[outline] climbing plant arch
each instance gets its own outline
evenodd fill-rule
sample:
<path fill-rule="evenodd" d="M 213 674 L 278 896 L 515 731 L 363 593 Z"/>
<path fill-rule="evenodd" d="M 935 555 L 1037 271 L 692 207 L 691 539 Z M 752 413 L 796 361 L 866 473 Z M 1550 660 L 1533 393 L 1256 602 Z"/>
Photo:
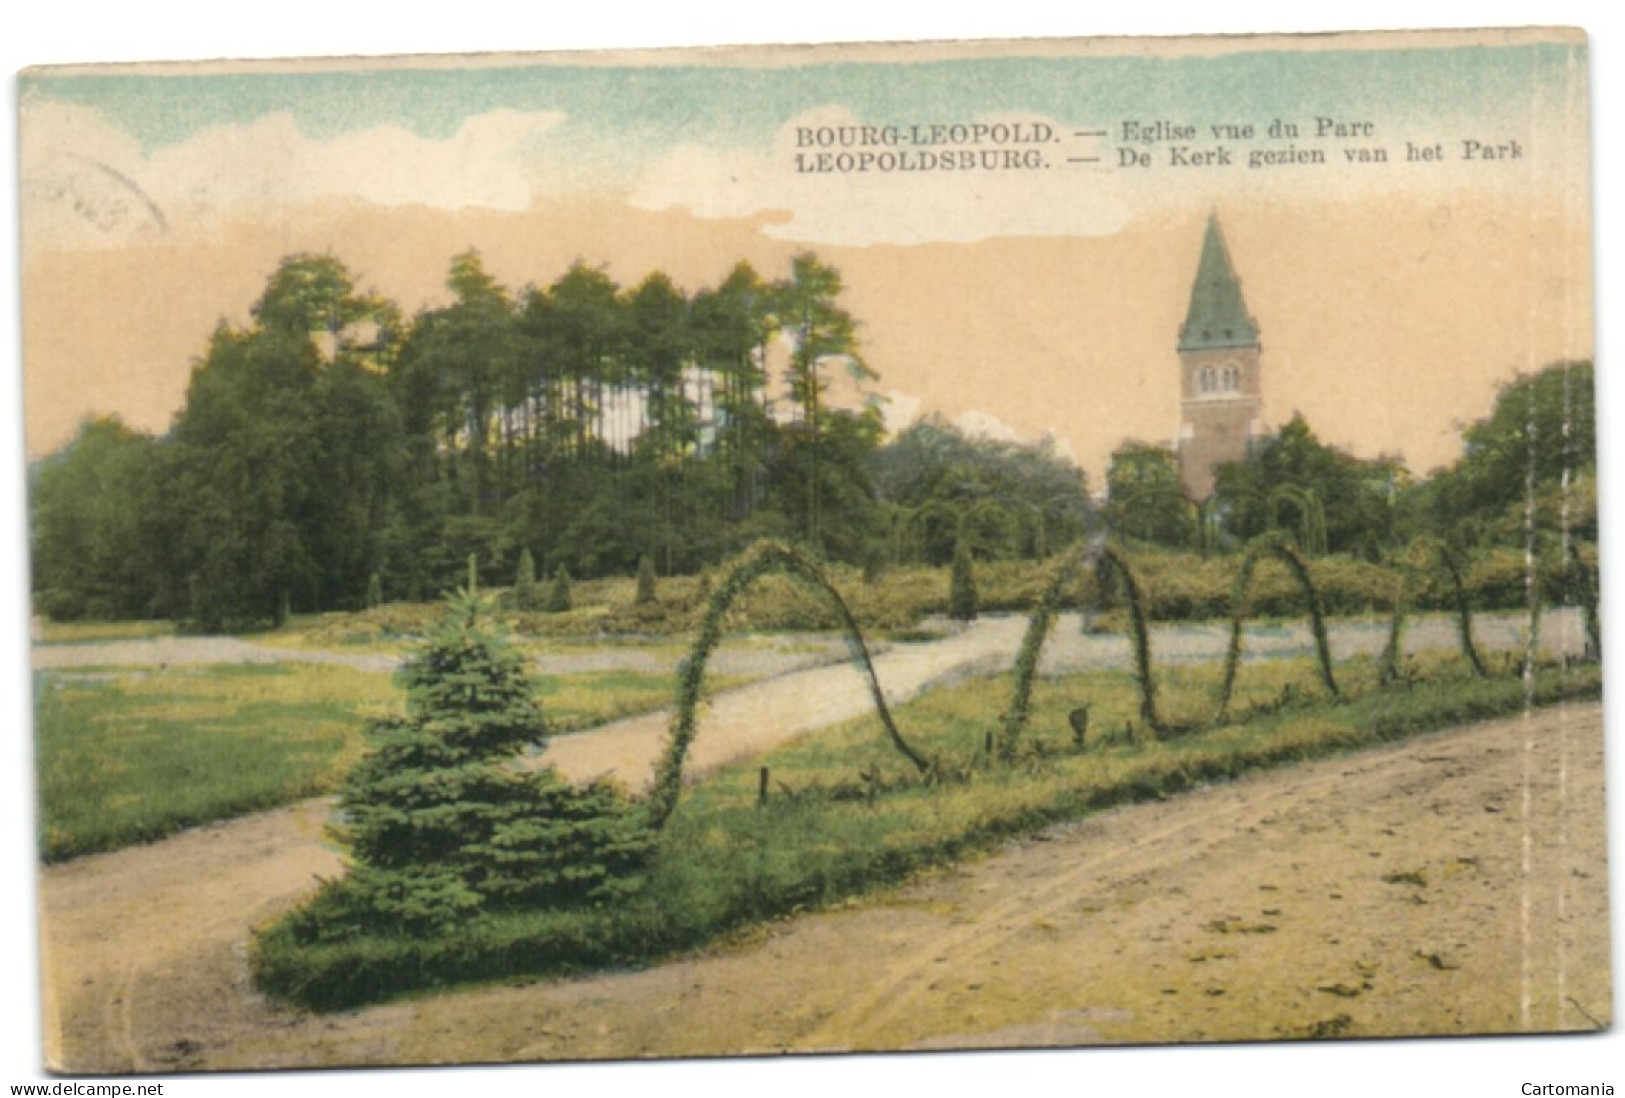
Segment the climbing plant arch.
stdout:
<path fill-rule="evenodd" d="M 914 554 L 918 556 L 919 525 L 932 520 L 942 521 L 953 528 L 956 540 L 965 538 L 969 531 L 971 521 L 985 514 L 991 514 L 1000 528 L 1002 537 L 1009 539 L 1016 520 L 1004 501 L 992 498 L 981 498 L 965 503 L 956 503 L 941 499 L 932 499 L 914 508 L 903 509 L 893 518 L 892 543 L 893 561 L 901 561 L 903 541 L 914 538 Z"/>
<path fill-rule="evenodd" d="M 1333 672 L 1329 641 L 1320 598 L 1302 556 L 1279 533 L 1262 535 L 1250 544 L 1245 554 L 1233 588 L 1231 626 L 1218 708 L 1218 718 L 1223 719 L 1231 700 L 1241 653 L 1242 630 L 1247 614 L 1247 602 L 1257 564 L 1264 556 L 1272 556 L 1286 564 L 1305 596 L 1316 646 L 1320 676 L 1327 690 L 1334 698 L 1341 696 Z"/>
<path fill-rule="evenodd" d="M 1291 504 L 1299 513 L 1300 543 L 1305 553 L 1321 554 L 1328 550 L 1324 507 L 1313 488 L 1302 488 L 1289 484 L 1280 484 L 1269 492 L 1266 498 L 1268 524 L 1271 529 L 1276 527 L 1276 507 L 1283 502 Z"/>
<path fill-rule="evenodd" d="M 762 576 L 779 570 L 820 597 L 834 610 L 854 657 L 862 664 L 874 705 L 890 743 L 924 774 L 931 764 L 906 742 L 896 727 L 874 669 L 868 647 L 849 608 L 818 565 L 787 543 L 765 540 L 753 544 L 725 570 L 711 594 L 689 652 L 679 667 L 675 710 L 670 723 L 667 743 L 647 805 L 651 826 L 662 827 L 675 808 L 680 793 L 684 760 L 697 730 L 697 710 L 709 657 L 724 635 L 724 617 L 734 601 Z"/>
<path fill-rule="evenodd" d="M 956 536 L 962 538 L 968 537 L 972 520 L 984 514 L 993 516 L 1000 532 L 999 536 L 1011 542 L 1013 530 L 1018 529 L 1017 520 L 1005 503 L 995 498 L 982 498 L 971 502 L 962 509 L 956 529 Z"/>
<path fill-rule="evenodd" d="M 1591 645 L 1593 658 L 1601 662 L 1601 630 L 1597 576 L 1596 569 L 1585 561 L 1576 542 L 1571 541 L 1568 546 L 1571 574 L 1580 587 L 1584 625 Z"/>
<path fill-rule="evenodd" d="M 894 563 L 902 563 L 904 542 L 912 540 L 911 556 L 916 560 L 919 555 L 918 534 L 917 526 L 933 519 L 938 519 L 950 524 L 957 524 L 959 517 L 958 512 L 944 500 L 931 499 L 916 507 L 900 509 L 894 514 L 892 532 L 892 552 Z"/>
<path fill-rule="evenodd" d="M 1136 676 L 1141 692 L 1141 725 L 1155 738 L 1165 730 L 1156 705 L 1156 684 L 1152 668 L 1146 609 L 1139 580 L 1123 555 L 1103 539 L 1095 539 L 1076 552 L 1064 553 L 1054 564 L 1031 618 L 1013 667 L 1012 696 L 1003 717 L 1001 755 L 1012 756 L 1030 718 L 1032 688 L 1042 651 L 1068 582 L 1081 577 L 1089 568 L 1108 566 L 1121 578 L 1126 590 L 1130 616 L 1131 637 L 1135 653 Z"/>
<path fill-rule="evenodd" d="M 1397 676 L 1403 630 L 1413 597 L 1413 591 L 1430 571 L 1441 572 L 1448 583 L 1454 608 L 1458 642 L 1463 655 L 1479 677 L 1488 677 L 1489 672 L 1477 648 L 1473 633 L 1472 609 L 1465 582 L 1462 556 L 1455 550 L 1432 537 L 1417 540 L 1409 556 L 1400 561 L 1400 578 L 1391 618 L 1389 634 L 1382 656 L 1384 679 L 1391 679 Z"/>
<path fill-rule="evenodd" d="M 1119 509 L 1123 516 L 1122 525 L 1126 527 L 1132 525 L 1127 518 L 1137 504 L 1154 499 L 1172 500 L 1184 510 L 1192 527 L 1194 546 L 1199 552 L 1207 548 L 1206 524 L 1208 519 L 1207 509 L 1203 504 L 1193 499 L 1181 489 L 1165 485 L 1154 485 L 1130 494 L 1121 501 Z"/>

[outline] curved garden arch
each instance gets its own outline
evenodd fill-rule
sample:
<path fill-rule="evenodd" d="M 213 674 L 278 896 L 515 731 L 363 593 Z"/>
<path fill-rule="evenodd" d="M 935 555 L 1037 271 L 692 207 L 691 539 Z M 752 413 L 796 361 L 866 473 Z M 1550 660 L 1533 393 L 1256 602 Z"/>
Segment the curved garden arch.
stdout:
<path fill-rule="evenodd" d="M 891 744 L 924 774 L 932 764 L 907 743 L 896 727 L 874 669 L 868 647 L 846 603 L 815 562 L 788 544 L 763 540 L 752 545 L 725 570 L 709 598 L 691 649 L 679 667 L 676 706 L 670 725 L 668 743 L 648 798 L 648 815 L 651 826 L 661 828 L 675 808 L 681 790 L 682 770 L 688 749 L 697 731 L 697 710 L 709 656 L 723 637 L 723 621 L 729 607 L 757 580 L 769 572 L 781 571 L 825 600 L 836 613 L 849 646 L 866 674 L 873 703 Z"/>
<path fill-rule="evenodd" d="M 1136 665 L 1136 677 L 1141 690 L 1141 723 L 1154 737 L 1165 731 L 1156 706 L 1156 685 L 1151 662 L 1147 615 L 1139 582 L 1124 556 L 1102 538 L 1092 541 L 1075 554 L 1064 554 L 1054 566 L 1032 615 L 1013 667 L 1014 676 L 1010 702 L 1003 716 L 1003 735 L 1000 751 L 1006 758 L 1014 754 L 1018 740 L 1030 720 L 1032 689 L 1042 651 L 1066 584 L 1090 568 L 1106 563 L 1118 574 L 1126 588 Z"/>
<path fill-rule="evenodd" d="M 1246 618 L 1247 601 L 1257 563 L 1265 556 L 1272 556 L 1286 564 L 1303 592 L 1307 601 L 1322 682 L 1334 699 L 1341 696 L 1334 675 L 1328 637 L 1320 598 L 1302 556 L 1279 534 L 1267 534 L 1257 539 L 1248 547 L 1233 588 L 1231 627 L 1217 716 L 1221 720 L 1228 711 L 1240 658 L 1242 629 Z"/>
<path fill-rule="evenodd" d="M 1601 663 L 1601 636 L 1597 574 L 1596 570 L 1585 561 L 1576 542 L 1570 541 L 1568 551 L 1573 575 L 1579 584 L 1584 624 L 1592 649 L 1591 656 Z"/>
<path fill-rule="evenodd" d="M 1120 512 L 1125 517 L 1121 520 L 1124 527 L 1133 525 L 1127 517 L 1135 505 L 1154 499 L 1173 500 L 1186 510 L 1192 529 L 1193 547 L 1202 552 L 1206 551 L 1208 538 L 1206 528 L 1208 520 L 1207 510 L 1204 504 L 1193 499 L 1181 489 L 1166 485 L 1155 485 L 1130 494 L 1121 501 Z"/>
<path fill-rule="evenodd" d="M 899 509 L 893 516 L 892 533 L 892 554 L 894 563 L 902 563 L 904 542 L 912 540 L 910 558 L 917 560 L 920 555 L 916 525 L 934 519 L 938 519 L 956 527 L 960 520 L 959 511 L 944 500 L 931 499 L 916 507 Z"/>
<path fill-rule="evenodd" d="M 1473 634 L 1472 611 L 1467 592 L 1460 555 L 1446 544 L 1430 539 L 1419 539 L 1413 559 L 1400 562 L 1400 576 L 1392 613 L 1389 634 L 1381 659 L 1385 682 L 1397 677 L 1403 631 L 1408 617 L 1414 588 L 1429 566 L 1442 570 L 1450 585 L 1451 597 L 1455 607 L 1455 618 L 1459 647 L 1478 677 L 1489 677 L 1489 672 L 1477 648 Z"/>
<path fill-rule="evenodd" d="M 1014 540 L 1013 535 L 1019 528 L 1019 519 L 1009 508 L 1008 501 L 985 497 L 965 502 L 933 498 L 914 508 L 903 508 L 894 514 L 892 522 L 892 556 L 895 563 L 901 563 L 903 543 L 908 539 L 913 541 L 912 556 L 916 559 L 920 557 L 919 525 L 934 520 L 943 522 L 952 527 L 956 541 L 965 540 L 972 521 L 983 515 L 991 515 L 999 529 L 999 534 L 1008 542 Z M 1043 542 L 1043 514 L 1035 506 L 1036 522 L 1035 540 Z"/>
<path fill-rule="evenodd" d="M 1290 503 L 1299 513 L 1300 543 L 1304 551 L 1312 555 L 1325 553 L 1327 549 L 1327 539 L 1324 507 L 1313 488 L 1302 488 L 1289 484 L 1280 484 L 1270 491 L 1266 498 L 1268 526 L 1272 529 L 1276 527 L 1276 507 L 1283 502 Z"/>

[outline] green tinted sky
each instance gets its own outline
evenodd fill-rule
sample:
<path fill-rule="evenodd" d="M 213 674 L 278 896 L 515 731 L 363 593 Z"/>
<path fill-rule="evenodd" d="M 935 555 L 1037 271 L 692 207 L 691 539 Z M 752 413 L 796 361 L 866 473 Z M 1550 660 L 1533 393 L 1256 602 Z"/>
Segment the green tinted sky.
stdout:
<path fill-rule="evenodd" d="M 865 121 L 878 123 L 963 118 L 996 111 L 1028 111 L 1079 124 L 1164 113 L 1197 121 L 1298 115 L 1357 109 L 1395 119 L 1461 112 L 1495 115 L 1502 104 L 1521 104 L 1562 83 L 1583 45 L 1533 44 L 1507 48 L 1244 52 L 1212 57 L 991 58 L 925 62 L 811 64 L 785 69 L 699 65 L 632 67 L 551 63 L 470 69 L 394 68 L 363 72 L 246 72 L 101 75 L 87 69 L 23 77 L 23 93 L 93 107 L 152 151 L 211 125 L 247 122 L 268 112 L 291 111 L 303 133 L 319 139 L 390 122 L 431 140 L 450 136 L 466 117 L 498 109 L 564 111 L 572 128 L 636 139 L 651 152 L 686 140 L 763 145 L 782 121 L 822 104 L 840 102 Z"/>

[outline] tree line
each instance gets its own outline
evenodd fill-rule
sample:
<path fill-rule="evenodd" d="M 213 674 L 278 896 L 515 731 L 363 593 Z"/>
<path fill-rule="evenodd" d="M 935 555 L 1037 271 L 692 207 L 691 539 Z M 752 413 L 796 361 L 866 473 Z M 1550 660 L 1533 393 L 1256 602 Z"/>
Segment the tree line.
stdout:
<path fill-rule="evenodd" d="M 1106 518 L 1112 528 L 1138 543 L 1209 552 L 1234 548 L 1271 530 L 1282 530 L 1304 553 L 1340 553 L 1379 562 L 1424 536 L 1437 538 L 1462 555 L 1495 546 L 1565 553 L 1571 544 L 1594 543 L 1597 537 L 1594 372 L 1591 361 L 1566 361 L 1504 383 L 1489 415 L 1463 429 L 1463 453 L 1457 461 L 1422 478 L 1414 477 L 1397 457 L 1361 459 L 1322 442 L 1304 417 L 1296 414 L 1245 461 L 1219 466 L 1212 498 L 1194 502 L 1181 491 L 1177 455 L 1169 449 L 1131 440 L 1114 452 L 1108 472 Z"/>
<path fill-rule="evenodd" d="M 1213 497 L 1194 501 L 1181 492 L 1177 455 L 1167 448 L 1127 441 L 1112 457 L 1099 514 L 1082 472 L 1047 440 L 1029 446 L 972 438 L 931 417 L 888 439 L 838 270 L 803 252 L 771 281 L 741 261 L 715 286 L 688 293 L 658 270 L 623 288 L 602 269 L 577 261 L 549 285 L 509 290 L 469 250 L 449 262 L 449 303 L 407 317 L 395 302 L 361 289 L 338 258 L 304 253 L 283 259 L 241 327 L 221 322 L 194 363 L 183 407 L 163 435 L 141 433 L 110 417 L 88 421 L 68 445 L 29 468 L 35 608 L 55 618 L 170 618 L 207 630 L 277 623 L 289 614 L 431 598 L 466 583 L 471 556 L 482 584 L 509 585 L 527 557 L 533 570 L 582 578 L 655 569 L 667 575 L 708 569 L 762 537 L 790 539 L 822 558 L 877 569 L 891 563 L 1048 557 L 1100 522 L 1132 544 L 1208 553 L 1234 550 L 1266 531 L 1282 529 L 1302 552 L 1384 559 L 1426 534 L 1464 554 L 1497 545 L 1559 553 L 1596 540 L 1594 374 L 1591 362 L 1562 362 L 1504 385 L 1490 415 L 1464 429 L 1461 459 L 1420 479 L 1391 456 L 1365 461 L 1323 443 L 1297 414 L 1244 461 L 1219 467 Z M 861 399 L 831 400 L 832 385 L 842 377 Z"/>
<path fill-rule="evenodd" d="M 794 256 L 784 277 L 768 281 L 742 261 L 717 285 L 687 294 L 659 270 L 624 288 L 601 269 L 578 261 L 548 286 L 509 290 L 469 250 L 449 263 L 450 303 L 407 317 L 396 303 L 361 289 L 336 257 L 301 253 L 281 261 L 242 327 L 220 322 L 193 366 L 184 405 L 161 436 L 137 431 L 110 417 L 87 421 L 69 444 L 29 469 L 35 607 L 54 618 L 173 618 L 206 630 L 279 622 L 292 612 L 355 608 L 379 599 L 429 599 L 464 582 L 472 555 L 486 584 L 510 584 L 524 555 L 549 574 L 563 567 L 576 577 L 632 573 L 647 560 L 665 574 L 699 571 L 763 536 L 791 538 L 825 558 L 873 567 L 901 559 L 947 561 L 959 540 L 973 539 L 981 555 L 1042 555 L 1081 535 L 1090 507 L 1084 474 L 1046 443 L 1030 446 L 971 439 L 936 419 L 921 422 L 888 443 L 877 400 L 831 400 L 832 384 L 846 377 L 862 397 L 876 375 L 864 361 L 839 272 L 810 253 Z"/>

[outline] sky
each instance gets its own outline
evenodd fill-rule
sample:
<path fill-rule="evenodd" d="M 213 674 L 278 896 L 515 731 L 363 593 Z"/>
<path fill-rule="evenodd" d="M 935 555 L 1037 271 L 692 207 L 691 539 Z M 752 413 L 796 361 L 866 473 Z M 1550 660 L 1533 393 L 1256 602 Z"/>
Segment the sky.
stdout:
<path fill-rule="evenodd" d="M 1555 24 L 1584 24 L 1591 29 L 1598 161 L 1595 194 L 1620 193 L 1617 143 L 1601 139 L 1622 124 L 1617 82 L 1625 30 L 1615 8 L 1555 0 L 1538 6 L 1483 0 L 1469 12 L 1434 0 L 1371 0 L 1343 11 L 1282 3 L 1086 5 L 1062 6 L 1007 0 L 997 5 L 960 5 L 923 14 L 919 8 L 833 0 L 812 11 L 763 4 L 577 6 L 571 12 L 462 0 L 454 18 L 409 18 L 397 6 L 333 5 L 325 0 L 286 0 L 274 18 L 223 17 L 218 9 L 188 0 L 127 5 L 93 1 L 72 5 L 32 5 L 10 16 L 0 47 L 11 69 L 46 62 L 438 52 L 503 48 L 656 46 L 773 41 L 802 42 L 1040 35 L 1217 33 L 1458 24 L 1515 25 L 1538 19 Z M 312 1094 L 335 1094 L 382 1083 L 396 1093 L 429 1094 L 471 1085 L 488 1094 L 533 1093 L 540 1087 L 607 1095 L 638 1093 L 803 1095 L 855 1088 L 868 1092 L 924 1089 L 947 1094 L 996 1093 L 1013 1085 L 1055 1094 L 1082 1091 L 1264 1096 L 1302 1093 L 1306 1083 L 1321 1095 L 1470 1093 L 1517 1094 L 1521 1083 L 1605 1081 L 1620 1086 L 1618 1028 L 1607 1037 L 1464 1041 L 1430 1041 L 975 1055 L 746 1060 L 735 1062 L 367 1073 L 167 1080 L 166 1094 L 282 1093 L 291 1083 Z M 308 246 L 291 214 L 256 233 L 240 229 L 254 247 L 240 253 L 218 252 L 219 241 L 184 245 L 198 289 L 135 255 L 122 266 L 112 258 L 129 250 L 108 249 L 100 265 L 73 249 L 53 245 L 55 263 L 79 257 L 78 280 L 45 288 L 67 299 L 102 291 L 115 305 L 128 296 L 138 305 L 107 313 L 129 338 L 125 350 L 108 340 L 55 360 L 30 346 L 26 407 L 20 378 L 23 339 L 5 340 L 12 385 L 0 389 L 16 438 L 0 501 L 13 535 L 5 553 L 4 620 L 11 623 L 5 662 L 13 742 L 5 797 L 5 879 L 16 885 L 32 873 L 26 663 L 26 554 L 22 477 L 25 450 L 35 455 L 58 444 L 84 412 L 114 410 L 161 430 L 182 388 L 187 367 L 217 315 L 242 315 L 275 261 L 277 245 Z M 1174 339 L 1165 322 L 1179 323 L 1183 292 L 1199 250 L 1201 212 L 1193 208 L 1140 222 L 1155 242 L 1118 261 L 1122 278 L 1161 271 L 1151 291 L 1135 295 L 1124 309 L 1152 313 L 1139 344 L 1149 361 L 1133 368 L 1146 386 L 1162 386 L 1160 371 L 1169 367 Z M 26 883 L 6 916 L 5 944 L 14 975 L 0 1000 L 0 1067 L 9 1081 L 39 1080 L 35 952 Z M 1266 371 L 1272 368 L 1287 316 L 1274 295 L 1321 276 L 1290 259 L 1290 240 L 1314 228 L 1315 216 L 1300 216 L 1267 252 L 1241 224 L 1241 214 L 1220 204 L 1252 309 L 1264 329 Z M 401 241 L 399 297 L 410 307 L 434 299 L 446 261 L 481 232 L 488 251 L 502 244 L 500 209 L 480 216 L 446 217 L 451 226 L 420 249 Z M 517 283 L 548 278 L 571 245 L 592 259 L 609 260 L 610 245 L 636 242 L 644 222 L 594 221 L 550 249 L 514 247 L 503 276 Z M 802 245 L 774 239 L 767 231 L 785 219 L 777 212 L 735 225 L 712 219 L 701 227 L 734 229 L 718 247 L 717 259 L 738 241 L 747 241 L 769 259 Z M 1327 307 L 1308 328 L 1315 332 L 1341 332 L 1347 342 L 1384 338 L 1384 324 L 1359 301 L 1338 320 Z M 37 310 L 41 285 L 21 264 L 0 266 L 0 292 L 13 333 L 23 319 L 18 300 L 25 281 Z M 1605 198 L 1598 205 L 1599 276 L 1606 291 L 1620 262 L 1618 220 Z M 938 287 L 1011 269 L 995 258 L 935 272 Z M 1488 341 L 1462 360 L 1484 360 L 1484 378 L 1500 378 L 1516 356 Z M 352 230 L 336 219 L 321 226 L 337 244 L 361 246 L 375 224 L 362 217 Z M 877 245 L 874 277 L 881 281 L 904 269 L 905 245 Z M 1059 278 L 1046 304 L 1057 317 L 1088 297 Z M 1116 417 L 1121 434 L 1155 432 L 1154 413 L 1132 422 L 1113 404 L 1102 415 Z M 1391 382 L 1370 384 L 1343 403 L 1365 403 L 1407 388 Z M 1605 486 L 1620 463 L 1613 435 L 1600 431 Z M 912 400 L 953 400 L 921 370 Z M 13 141 L 19 89 L 9 85 L 0 130 Z M 1604 416 L 1625 412 L 1605 370 L 1600 379 Z M 1248 217 L 1261 235 L 1286 210 L 1266 205 Z M 41 378 L 47 363 L 68 363 L 68 383 L 52 388 Z M 1490 250 L 1486 279 L 1515 262 L 1505 247 Z M 1070 368 L 1078 338 L 1043 343 Z M 371 276 L 393 254 L 345 259 Z M 702 253 L 689 289 L 719 277 Z M 1611 508 L 1604 506 L 1604 547 L 1621 543 Z M 1609 313 L 1600 310 L 1593 319 L 1604 349 L 1611 345 Z M 1351 208 L 1347 221 L 1368 226 L 1386 220 L 1380 203 L 1373 217 Z M 998 332 L 1038 340 L 1031 325 L 1012 320 Z M 23 190 L 14 162 L 4 169 L 8 196 Z M 14 255 L 18 226 L 7 218 L 0 229 Z M 1620 751 L 1610 761 L 1610 785 L 1621 790 Z M 429 275 L 406 277 L 414 256 L 433 269 Z M 1057 249 L 1112 238 L 1061 237 Z M 1404 232 L 1395 232 L 1391 257 L 1405 256 Z M 1610 808 L 1614 834 L 1620 835 L 1620 797 Z M 1266 271 L 1279 268 L 1270 294 L 1259 284 Z M 995 306 L 1013 310 L 1023 295 L 996 298 Z M 1440 408 L 1430 421 L 1447 422 L 1463 413 Z M 1308 349 L 1287 347 L 1296 366 L 1308 359 Z M 1470 273 L 1471 254 L 1455 263 L 1451 274 Z M 1612 892 L 1625 896 L 1616 857 Z M 400 224 L 372 209 L 384 232 Z M 1405 301 L 1405 286 L 1389 288 L 1389 301 Z M 163 396 L 149 407 L 140 395 L 151 388 Z M 866 317 L 866 339 L 879 339 L 875 321 Z M 877 361 L 886 386 L 897 370 Z M 1592 323 L 1577 318 L 1563 324 L 1586 331 Z M 573 222 L 562 214 L 553 224 L 565 231 Z M 1160 397 L 1143 401 L 1148 410 L 1167 402 Z M 62 306 L 69 323 L 84 315 Z M 930 252 L 923 266 L 929 271 L 940 252 Z M 125 130 L 137 142 L 155 139 Z M 535 103 L 537 112 L 561 108 Z M 1495 224 L 1492 216 L 1469 225 Z M 1490 305 L 1478 315 L 1494 319 Z"/>
<path fill-rule="evenodd" d="M 22 75 L 19 91 L 28 453 L 58 449 L 87 415 L 117 413 L 136 427 L 161 432 L 181 402 L 191 362 L 220 317 L 240 323 L 277 260 L 294 251 L 330 252 L 409 312 L 443 303 L 449 257 L 473 246 L 507 285 L 546 284 L 581 258 L 631 286 L 658 266 L 690 291 L 719 282 L 738 258 L 775 277 L 808 248 L 842 270 L 866 357 L 895 426 L 932 413 L 1002 438 L 1052 438 L 1100 483 L 1111 451 L 1127 438 L 1166 443 L 1177 433 L 1177 335 L 1208 212 L 1218 211 L 1265 344 L 1266 421 L 1302 412 L 1327 440 L 1367 456 L 1400 455 L 1420 474 L 1457 456 L 1460 425 L 1487 412 L 1499 383 L 1558 358 L 1590 355 L 1591 314 L 1585 44 L 1575 35 L 1209 41 L 1168 44 L 990 43 L 967 47 L 694 51 L 408 60 L 404 63 L 41 69 Z M 1465 140 L 1515 152 L 1494 162 L 1462 157 Z M 1192 166 L 1188 151 L 1213 150 L 1231 163 Z M 868 171 L 841 171 L 843 158 L 870 157 Z M 986 155 L 972 171 L 936 167 Z M 1349 164 L 1376 149 L 1387 162 Z"/>

